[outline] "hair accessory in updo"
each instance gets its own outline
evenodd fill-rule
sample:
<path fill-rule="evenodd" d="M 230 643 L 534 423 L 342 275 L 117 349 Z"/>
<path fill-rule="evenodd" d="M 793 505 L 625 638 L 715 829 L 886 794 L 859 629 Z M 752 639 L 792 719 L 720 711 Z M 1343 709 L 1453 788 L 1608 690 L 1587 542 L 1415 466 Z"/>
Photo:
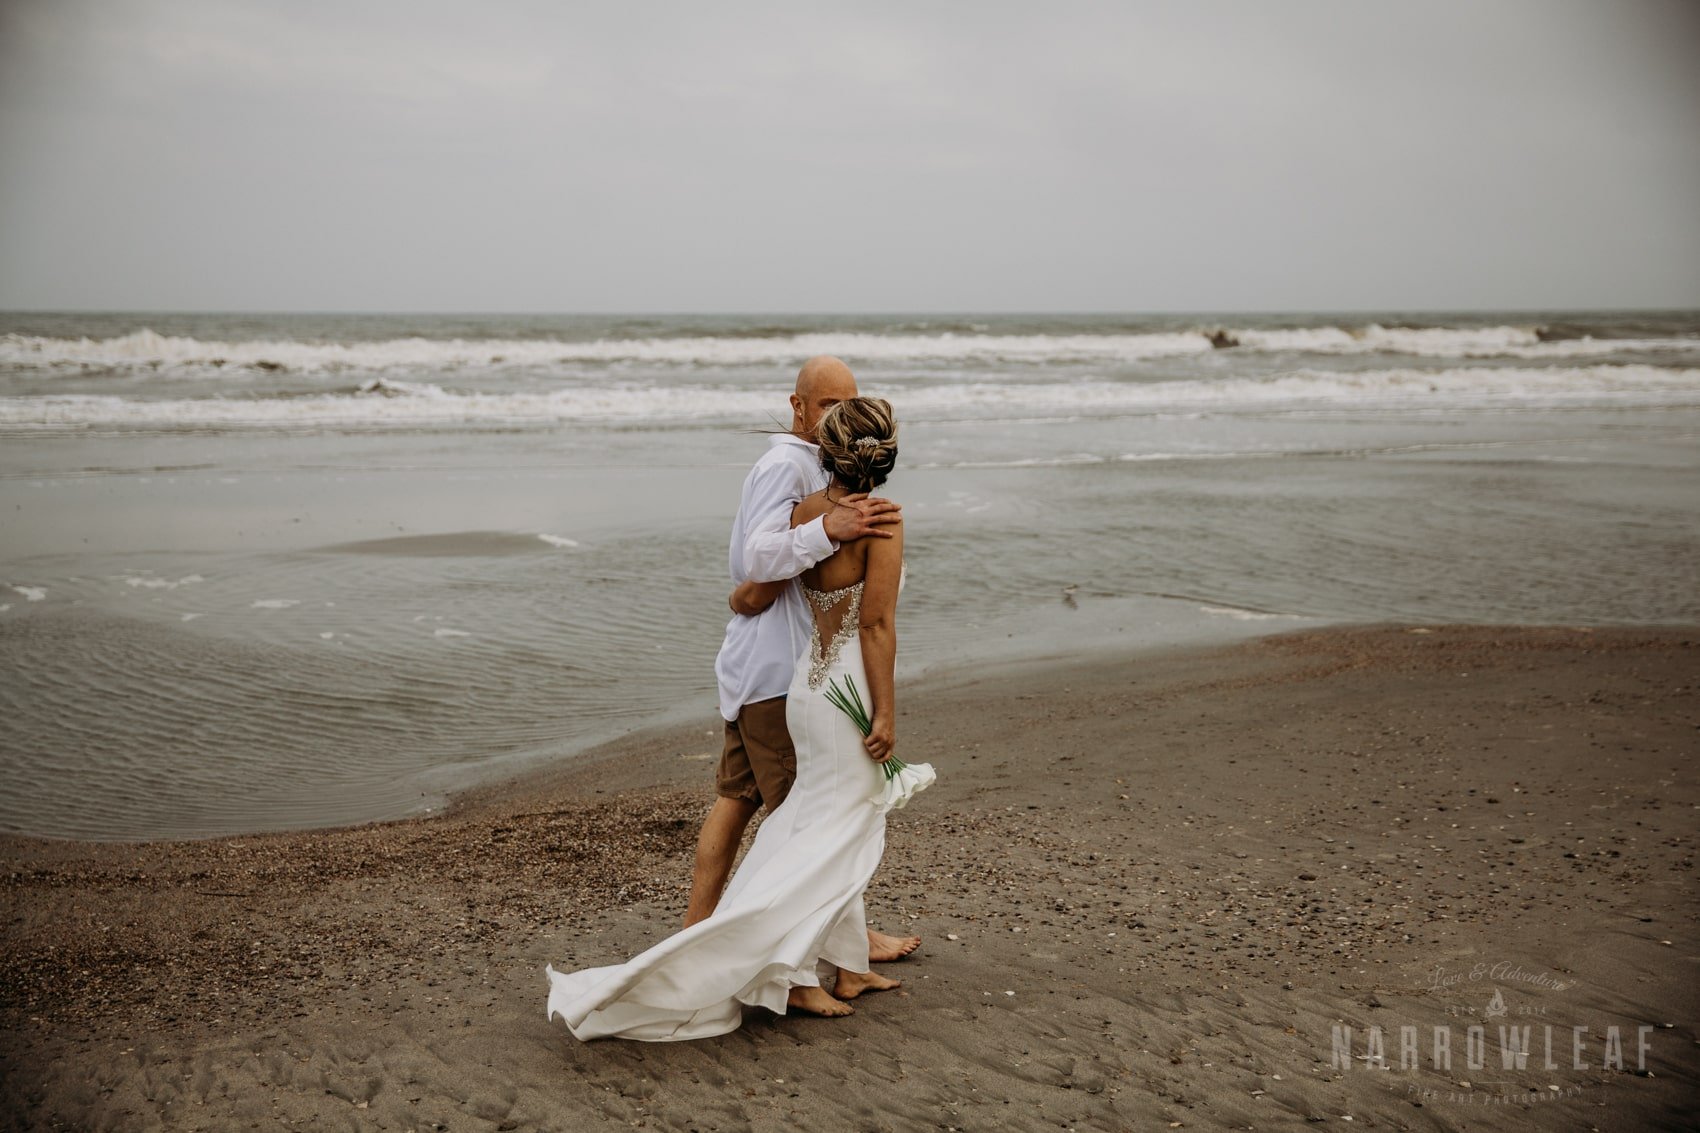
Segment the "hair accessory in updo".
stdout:
<path fill-rule="evenodd" d="M 839 402 L 828 408 L 817 424 L 816 435 L 822 465 L 828 473 L 854 492 L 867 492 L 883 483 L 895 466 L 897 454 L 897 428 L 889 402 L 879 398 L 856 397 Z"/>

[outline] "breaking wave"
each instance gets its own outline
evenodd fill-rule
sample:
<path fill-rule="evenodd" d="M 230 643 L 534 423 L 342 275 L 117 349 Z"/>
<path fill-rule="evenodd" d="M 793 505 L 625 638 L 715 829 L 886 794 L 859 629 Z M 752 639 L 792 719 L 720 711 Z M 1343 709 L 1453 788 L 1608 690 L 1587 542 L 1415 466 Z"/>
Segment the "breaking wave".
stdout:
<path fill-rule="evenodd" d="M 851 361 L 932 364 L 967 362 L 1088 363 L 1129 362 L 1222 349 L 1267 353 L 1416 355 L 1425 357 L 1564 359 L 1619 354 L 1700 352 L 1700 337 L 1546 339 L 1535 326 L 1403 328 L 1373 325 L 1272 329 L 1205 328 L 1159 333 L 1001 334 L 888 334 L 845 332 L 767 336 L 743 335 L 600 339 L 584 341 L 549 339 L 436 339 L 416 337 L 354 342 L 316 342 L 285 340 L 209 341 L 142 330 L 106 339 L 44 337 L 15 334 L 0 335 L 0 369 L 21 371 L 229 373 L 235 371 L 310 373 L 377 373 L 400 370 L 444 372 L 514 368 L 539 369 L 638 365 L 695 367 L 788 366 L 812 354 L 834 353 Z"/>
<path fill-rule="evenodd" d="M 1363 410 L 1678 405 L 1700 405 L 1700 370 L 1638 365 L 1597 365 L 1571 368 L 1518 368 L 1396 369 L 1349 372 L 1303 370 L 1271 377 L 1156 381 L 993 382 L 917 385 L 902 394 L 905 420 L 1050 420 L 1094 415 L 1173 411 L 1223 412 L 1318 408 Z M 740 387 L 635 383 L 571 386 L 536 392 L 457 393 L 429 383 L 380 380 L 367 383 L 356 392 L 286 397 L 129 398 L 106 395 L 51 395 L 0 399 L 0 429 L 105 429 L 151 431 L 257 429 L 288 430 L 652 424 L 736 424 L 767 419 L 786 391 L 780 386 Z"/>

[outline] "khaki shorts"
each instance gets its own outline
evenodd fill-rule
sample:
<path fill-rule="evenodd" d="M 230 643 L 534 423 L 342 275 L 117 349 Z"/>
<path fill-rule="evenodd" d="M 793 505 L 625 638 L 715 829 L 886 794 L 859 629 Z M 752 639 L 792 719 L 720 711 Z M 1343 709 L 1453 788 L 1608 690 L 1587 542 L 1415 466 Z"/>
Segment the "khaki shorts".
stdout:
<path fill-rule="evenodd" d="M 717 770 L 717 795 L 742 800 L 764 807 L 770 812 L 781 804 L 792 786 L 796 773 L 796 756 L 786 721 L 786 697 L 782 696 L 745 705 L 739 710 L 738 720 L 725 722 L 724 748 Z"/>

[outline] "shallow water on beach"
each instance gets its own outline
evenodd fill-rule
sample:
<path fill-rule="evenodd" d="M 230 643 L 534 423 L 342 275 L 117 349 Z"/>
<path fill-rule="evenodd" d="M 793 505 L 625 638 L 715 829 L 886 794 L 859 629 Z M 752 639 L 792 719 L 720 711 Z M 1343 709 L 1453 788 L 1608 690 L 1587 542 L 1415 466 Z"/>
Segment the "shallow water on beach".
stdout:
<path fill-rule="evenodd" d="M 902 669 L 908 676 L 981 662 L 1213 640 L 1335 622 L 1385 620 L 1607 624 L 1699 623 L 1700 315 L 1149 318 L 972 316 L 928 319 L 0 315 L 0 830 L 93 838 L 193 836 L 363 821 L 440 805 L 443 791 L 661 721 L 702 720 L 702 755 L 716 749 L 712 661 L 725 620 L 726 532 L 740 483 L 803 355 L 826 349 L 847 358 L 867 392 L 891 398 L 902 422 L 900 469 L 886 490 L 907 508 L 910 576 L 902 607 Z"/>

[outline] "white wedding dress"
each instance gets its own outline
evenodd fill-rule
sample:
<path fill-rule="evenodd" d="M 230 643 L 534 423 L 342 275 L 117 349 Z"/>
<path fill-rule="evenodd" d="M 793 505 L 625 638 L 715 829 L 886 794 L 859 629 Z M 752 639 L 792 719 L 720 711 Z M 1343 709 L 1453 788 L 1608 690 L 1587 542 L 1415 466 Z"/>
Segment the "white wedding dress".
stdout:
<path fill-rule="evenodd" d="M 853 678 L 865 701 L 869 693 L 858 630 L 862 582 L 824 593 L 803 587 L 816 622 L 809 650 L 799 659 L 787 696 L 786 718 L 797 756 L 795 783 L 781 805 L 768 814 L 712 915 L 622 964 L 562 973 L 547 965 L 547 1018 L 561 1017 L 580 1040 L 611 1036 L 648 1041 L 690 1040 L 727 1033 L 740 1027 L 745 1004 L 784 1014 L 791 987 L 820 985 L 815 966 L 821 961 L 858 974 L 870 970 L 863 893 L 884 852 L 886 808 L 873 800 L 884 782 L 884 771 L 867 754 L 860 729 L 825 697 L 832 682 Z"/>

